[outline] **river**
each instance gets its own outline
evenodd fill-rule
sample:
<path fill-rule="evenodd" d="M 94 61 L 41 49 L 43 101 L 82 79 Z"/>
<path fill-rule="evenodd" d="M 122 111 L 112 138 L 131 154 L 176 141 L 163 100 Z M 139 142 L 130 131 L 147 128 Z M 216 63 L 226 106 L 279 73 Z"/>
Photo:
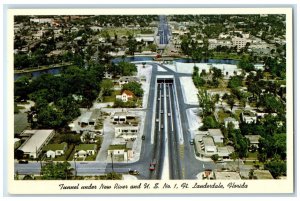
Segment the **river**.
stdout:
<path fill-rule="evenodd" d="M 237 65 L 239 61 L 238 60 L 224 59 L 212 59 L 193 61 L 195 60 L 184 58 L 177 58 L 179 59 L 174 59 L 175 62 L 188 63 L 213 63 L 230 64 Z M 56 67 L 58 68 L 48 69 L 25 73 L 15 73 L 14 76 L 14 80 L 16 80 L 21 77 L 24 76 L 37 77 L 43 74 L 54 74 L 52 75 L 60 74 L 62 68 L 60 67 Z M 122 61 L 130 62 L 139 61 L 153 61 L 154 59 L 154 57 L 146 56 L 137 56 L 133 57 L 124 57 L 126 58 L 118 57 L 113 59 L 112 62 L 116 64 Z"/>

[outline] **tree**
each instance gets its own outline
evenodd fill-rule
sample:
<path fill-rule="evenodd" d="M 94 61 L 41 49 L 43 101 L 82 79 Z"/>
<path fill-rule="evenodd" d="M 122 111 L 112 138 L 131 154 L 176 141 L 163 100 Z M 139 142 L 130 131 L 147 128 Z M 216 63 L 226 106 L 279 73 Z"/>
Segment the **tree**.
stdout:
<path fill-rule="evenodd" d="M 219 155 L 217 154 L 215 154 L 211 156 L 211 158 L 214 162 L 215 163 L 218 161 L 219 157 Z"/>
<path fill-rule="evenodd" d="M 15 158 L 18 160 L 23 159 L 24 152 L 21 150 L 17 149 L 15 152 Z"/>
<path fill-rule="evenodd" d="M 25 76 L 21 76 L 18 80 L 15 81 L 14 86 L 14 96 L 16 97 L 16 101 L 26 101 L 28 98 L 28 94 L 30 93 L 30 89 L 29 84 L 30 86 L 29 78 Z"/>
<path fill-rule="evenodd" d="M 65 180 L 71 177 L 72 175 L 72 171 L 71 164 L 67 162 L 61 162 L 55 163 L 51 162 L 44 165 L 43 165 L 41 173 L 42 173 L 42 179 L 49 180 Z"/>
<path fill-rule="evenodd" d="M 229 95 L 227 98 L 227 104 L 230 106 L 231 112 L 235 103 L 235 97 L 233 95 Z"/>
<path fill-rule="evenodd" d="M 205 116 L 203 119 L 203 127 L 202 125 L 201 130 L 206 130 L 212 128 L 218 128 L 218 124 L 214 117 L 211 115 L 209 116 Z"/>
<path fill-rule="evenodd" d="M 254 66 L 251 62 L 250 63 L 248 59 L 244 58 L 242 58 L 242 60 L 238 63 L 238 67 L 246 71 L 247 72 L 249 72 L 255 70 Z"/>
<path fill-rule="evenodd" d="M 228 83 L 228 87 L 231 88 L 236 88 L 242 86 L 242 82 L 243 80 L 241 76 L 232 76 L 229 81 Z"/>
<path fill-rule="evenodd" d="M 137 72 L 137 68 L 135 64 L 127 62 L 122 62 L 124 61 L 120 62 L 119 61 L 118 66 L 119 66 L 121 75 L 126 76 L 130 76 Z"/>
<path fill-rule="evenodd" d="M 274 178 L 277 179 L 279 176 L 286 175 L 286 161 L 278 160 L 274 159 L 276 160 L 273 160 L 269 162 L 265 165 L 265 168 L 268 169 Z"/>
<path fill-rule="evenodd" d="M 113 80 L 107 79 L 105 81 L 104 79 L 101 83 L 100 87 L 102 91 L 104 96 L 110 96 L 112 92 L 114 85 L 112 81 Z"/>
<path fill-rule="evenodd" d="M 136 82 L 130 82 L 128 83 L 123 85 L 122 90 L 122 91 L 127 90 L 128 90 L 134 93 L 134 95 L 138 97 L 142 97 L 144 92 L 142 88 L 140 83 Z"/>

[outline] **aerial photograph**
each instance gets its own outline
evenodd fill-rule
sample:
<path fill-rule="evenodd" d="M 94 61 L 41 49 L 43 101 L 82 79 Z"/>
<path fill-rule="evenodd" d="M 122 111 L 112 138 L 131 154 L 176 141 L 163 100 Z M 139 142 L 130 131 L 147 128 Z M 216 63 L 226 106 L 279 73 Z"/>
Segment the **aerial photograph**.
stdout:
<path fill-rule="evenodd" d="M 184 14 L 146 15 L 15 15 L 13 26 L 13 48 L 14 82 L 13 86 L 14 110 L 14 134 L 8 135 L 14 142 L 14 180 L 277 180 L 287 179 L 287 152 L 286 33 L 286 14 L 204 14 L 194 15 Z"/>

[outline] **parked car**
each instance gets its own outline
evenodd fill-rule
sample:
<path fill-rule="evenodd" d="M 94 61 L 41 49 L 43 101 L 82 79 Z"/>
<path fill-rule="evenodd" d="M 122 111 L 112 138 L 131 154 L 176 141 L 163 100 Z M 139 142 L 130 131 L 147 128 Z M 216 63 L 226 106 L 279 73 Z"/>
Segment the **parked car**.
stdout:
<path fill-rule="evenodd" d="M 194 140 L 192 138 L 190 141 L 190 145 L 194 145 Z"/>
<path fill-rule="evenodd" d="M 127 172 L 131 175 L 139 175 L 139 171 L 135 170 L 130 170 Z"/>
<path fill-rule="evenodd" d="M 19 164 L 28 164 L 28 160 L 19 160 Z"/>
<path fill-rule="evenodd" d="M 145 140 L 145 135 L 143 135 L 142 138 L 142 140 Z"/>

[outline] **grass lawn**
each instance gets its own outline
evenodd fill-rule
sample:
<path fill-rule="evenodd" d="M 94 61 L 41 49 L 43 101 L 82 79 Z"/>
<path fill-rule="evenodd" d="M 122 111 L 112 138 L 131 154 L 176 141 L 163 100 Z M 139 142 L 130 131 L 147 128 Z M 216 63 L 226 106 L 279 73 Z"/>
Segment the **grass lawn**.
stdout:
<path fill-rule="evenodd" d="M 95 161 L 97 154 L 96 153 L 93 155 L 87 156 L 85 159 L 85 161 Z"/>
<path fill-rule="evenodd" d="M 119 90 L 114 90 L 111 95 L 112 96 L 104 96 L 103 98 L 103 102 L 114 102 L 116 97 L 116 95 L 120 95 L 121 91 Z"/>
<path fill-rule="evenodd" d="M 68 161 L 73 161 L 74 156 L 75 152 L 75 148 L 74 148 L 68 159 Z"/>
<path fill-rule="evenodd" d="M 230 117 L 230 113 L 227 113 L 222 110 L 221 109 L 218 113 L 218 120 L 220 123 L 225 121 L 224 120 L 224 119 Z"/>
<path fill-rule="evenodd" d="M 244 111 L 240 110 L 235 110 L 235 116 L 238 121 L 240 117 L 240 114 Z"/>
<path fill-rule="evenodd" d="M 61 155 L 63 156 L 59 156 L 53 159 L 53 161 L 66 161 L 65 155 Z"/>
<path fill-rule="evenodd" d="M 258 152 L 252 152 L 254 153 L 250 152 L 249 151 L 247 159 L 257 159 Z"/>
<path fill-rule="evenodd" d="M 236 53 L 231 53 L 217 52 L 213 52 L 213 56 L 212 59 L 229 59 L 240 60 L 242 56 L 243 55 L 239 55 Z"/>

